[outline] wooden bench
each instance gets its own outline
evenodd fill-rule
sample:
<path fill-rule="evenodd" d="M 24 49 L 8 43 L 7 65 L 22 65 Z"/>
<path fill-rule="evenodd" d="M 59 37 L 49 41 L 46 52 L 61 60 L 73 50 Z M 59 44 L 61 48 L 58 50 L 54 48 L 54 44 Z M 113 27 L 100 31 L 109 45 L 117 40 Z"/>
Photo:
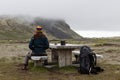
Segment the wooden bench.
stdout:
<path fill-rule="evenodd" d="M 74 55 L 76 59 L 76 62 L 78 62 L 80 51 L 75 50 L 71 52 L 74 54 Z M 103 58 L 103 55 L 97 54 L 96 55 L 97 59 L 99 59 Z"/>
<path fill-rule="evenodd" d="M 32 59 L 34 63 L 34 67 L 38 66 L 42 66 L 45 60 L 48 60 L 48 57 L 46 56 L 31 56 L 31 60 Z"/>

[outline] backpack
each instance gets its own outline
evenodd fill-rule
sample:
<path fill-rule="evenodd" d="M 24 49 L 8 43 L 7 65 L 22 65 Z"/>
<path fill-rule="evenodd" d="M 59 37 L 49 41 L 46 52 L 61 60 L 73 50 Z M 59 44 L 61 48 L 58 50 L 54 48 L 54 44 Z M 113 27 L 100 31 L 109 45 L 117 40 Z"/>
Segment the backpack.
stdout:
<path fill-rule="evenodd" d="M 93 53 L 91 49 L 89 48 L 91 47 L 86 46 L 82 46 L 80 50 L 79 61 L 80 66 L 78 72 L 80 72 L 82 74 L 87 74 L 91 73 L 91 70 L 96 64 L 97 59 L 95 53 Z"/>
<path fill-rule="evenodd" d="M 105 70 L 100 67 L 96 66 L 97 62 L 97 58 L 95 53 L 93 53 L 91 49 L 89 48 L 91 47 L 86 46 L 82 46 L 80 50 L 79 61 L 80 66 L 78 70 L 79 73 L 84 74 L 91 74 L 89 73 L 94 74 L 98 74 L 98 72 L 102 72 Z"/>

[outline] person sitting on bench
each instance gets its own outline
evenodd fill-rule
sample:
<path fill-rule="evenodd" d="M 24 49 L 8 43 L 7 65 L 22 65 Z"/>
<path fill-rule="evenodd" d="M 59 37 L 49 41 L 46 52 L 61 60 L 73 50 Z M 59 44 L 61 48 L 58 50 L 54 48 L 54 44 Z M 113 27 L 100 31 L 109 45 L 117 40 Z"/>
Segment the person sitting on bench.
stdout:
<path fill-rule="evenodd" d="M 37 26 L 36 28 L 36 32 L 32 38 L 31 39 L 29 43 L 29 48 L 33 51 L 29 52 L 28 53 L 25 57 L 25 60 L 23 68 L 21 69 L 26 70 L 27 70 L 28 62 L 30 58 L 31 60 L 31 56 L 47 56 L 46 52 L 44 51 L 49 48 L 49 43 L 47 37 L 43 34 L 42 29 L 42 27 L 41 26 Z M 44 64 L 47 64 L 47 60 L 46 61 L 45 59 Z"/>

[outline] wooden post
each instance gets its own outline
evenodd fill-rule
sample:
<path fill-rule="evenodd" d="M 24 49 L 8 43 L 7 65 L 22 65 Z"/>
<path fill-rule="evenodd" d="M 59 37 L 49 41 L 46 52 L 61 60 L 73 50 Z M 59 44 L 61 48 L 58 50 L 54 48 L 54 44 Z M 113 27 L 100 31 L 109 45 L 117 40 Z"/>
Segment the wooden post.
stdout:
<path fill-rule="evenodd" d="M 59 63 L 59 67 L 61 67 L 65 66 L 65 59 L 66 61 L 65 56 L 65 51 L 63 50 L 58 50 L 58 54 L 59 58 L 58 57 L 59 61 L 58 59 Z"/>
<path fill-rule="evenodd" d="M 52 49 L 52 62 L 58 62 L 58 54 L 56 50 L 54 49 Z"/>
<path fill-rule="evenodd" d="M 43 65 L 43 61 L 41 60 L 34 60 L 34 67 L 38 66 L 42 66 Z"/>
<path fill-rule="evenodd" d="M 71 50 L 67 49 L 62 49 L 64 50 L 59 49 L 61 50 L 58 50 L 58 54 L 59 58 L 58 57 L 59 61 L 59 67 L 68 66 L 72 64 L 72 55 Z"/>
<path fill-rule="evenodd" d="M 65 58 L 66 56 L 66 66 L 68 66 L 72 64 L 72 50 L 70 49 L 71 50 L 67 50 L 66 53 Z"/>

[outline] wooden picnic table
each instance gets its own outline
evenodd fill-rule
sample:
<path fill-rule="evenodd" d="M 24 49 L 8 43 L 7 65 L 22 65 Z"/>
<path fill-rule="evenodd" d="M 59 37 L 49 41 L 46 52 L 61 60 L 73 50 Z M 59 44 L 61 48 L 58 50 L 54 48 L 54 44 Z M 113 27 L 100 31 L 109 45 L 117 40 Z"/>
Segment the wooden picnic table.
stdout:
<path fill-rule="evenodd" d="M 52 56 L 56 55 L 54 54 L 58 55 L 58 61 L 59 67 L 61 67 L 68 66 L 72 64 L 72 51 L 76 49 L 80 49 L 81 45 L 73 44 L 59 45 L 61 44 L 54 45 L 56 44 L 50 44 L 50 48 L 52 52 Z M 52 60 L 53 60 L 53 59 L 52 58 Z"/>

